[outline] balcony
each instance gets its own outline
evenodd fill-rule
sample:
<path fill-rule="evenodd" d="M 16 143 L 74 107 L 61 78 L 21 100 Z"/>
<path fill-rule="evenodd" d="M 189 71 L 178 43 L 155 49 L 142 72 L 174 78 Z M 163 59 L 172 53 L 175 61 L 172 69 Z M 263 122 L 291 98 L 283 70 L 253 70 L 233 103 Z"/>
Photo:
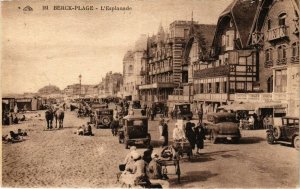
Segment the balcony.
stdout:
<path fill-rule="evenodd" d="M 235 101 L 250 102 L 264 102 L 279 101 L 286 100 L 286 93 L 277 93 L 273 92 L 275 93 L 235 93 L 234 95 L 234 99 Z"/>
<path fill-rule="evenodd" d="M 168 95 L 168 101 L 184 102 L 189 102 L 189 96 L 177 95 Z"/>
<path fill-rule="evenodd" d="M 268 41 L 272 41 L 280 39 L 288 36 L 287 33 L 287 26 L 283 25 L 284 26 L 280 26 L 269 30 L 267 36 L 268 34 Z"/>
<path fill-rule="evenodd" d="M 286 65 L 287 63 L 287 58 L 281 58 L 283 59 L 279 59 L 276 61 L 276 65 Z"/>
<path fill-rule="evenodd" d="M 268 68 L 273 66 L 273 60 L 269 60 L 264 63 L 265 68 Z"/>
<path fill-rule="evenodd" d="M 225 93 L 208 93 L 204 94 L 195 94 L 194 96 L 194 100 L 203 101 L 224 101 L 229 100 L 228 97 L 229 96 Z"/>
<path fill-rule="evenodd" d="M 290 63 L 297 64 L 299 64 L 299 56 L 294 56 L 290 58 Z"/>
<path fill-rule="evenodd" d="M 252 33 L 252 39 L 251 44 L 255 46 L 262 46 L 264 41 L 264 34 L 261 32 L 256 32 L 258 31 Z"/>

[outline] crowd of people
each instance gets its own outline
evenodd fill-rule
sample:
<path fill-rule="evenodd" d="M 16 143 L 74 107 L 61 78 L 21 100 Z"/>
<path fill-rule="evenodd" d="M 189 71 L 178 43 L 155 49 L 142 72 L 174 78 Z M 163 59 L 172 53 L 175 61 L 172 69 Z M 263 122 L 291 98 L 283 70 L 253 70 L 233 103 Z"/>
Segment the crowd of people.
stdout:
<path fill-rule="evenodd" d="M 119 165 L 119 170 L 120 168 L 121 173 L 118 177 L 120 182 L 128 187 L 134 187 L 139 185 L 146 186 L 151 186 L 151 188 L 169 188 L 169 182 L 167 181 L 168 177 L 163 171 L 162 165 L 159 154 L 155 153 L 152 146 L 148 146 L 147 150 L 142 155 L 137 151 L 135 146 L 131 146 L 130 150 L 125 159 L 123 163 Z"/>

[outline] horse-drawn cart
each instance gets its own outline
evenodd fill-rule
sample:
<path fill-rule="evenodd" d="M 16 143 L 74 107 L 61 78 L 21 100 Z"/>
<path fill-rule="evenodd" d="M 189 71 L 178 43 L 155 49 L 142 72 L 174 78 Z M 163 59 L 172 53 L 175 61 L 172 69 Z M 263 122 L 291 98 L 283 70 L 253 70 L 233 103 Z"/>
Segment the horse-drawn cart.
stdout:
<path fill-rule="evenodd" d="M 187 155 L 189 160 L 190 160 L 190 159 L 192 155 L 192 148 L 189 142 L 190 141 L 185 140 L 181 140 L 179 141 L 174 141 L 173 144 L 174 149 L 175 149 L 179 156 L 184 157 L 182 156 Z"/>
<path fill-rule="evenodd" d="M 161 160 L 160 158 L 159 163 L 162 167 L 162 173 L 166 175 L 174 174 L 178 176 L 177 177 L 178 183 L 180 183 L 180 177 L 181 173 L 179 161 L 179 158 L 175 158 L 177 159 L 165 160 Z M 168 171 L 168 167 L 170 167 L 173 166 L 175 167 L 175 173 L 169 173 Z"/>

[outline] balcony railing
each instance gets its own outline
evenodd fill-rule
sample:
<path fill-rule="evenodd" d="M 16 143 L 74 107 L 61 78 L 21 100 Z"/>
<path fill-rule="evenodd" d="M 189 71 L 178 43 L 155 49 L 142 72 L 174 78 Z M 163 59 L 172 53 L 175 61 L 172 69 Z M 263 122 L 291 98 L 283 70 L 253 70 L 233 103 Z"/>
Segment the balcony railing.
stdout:
<path fill-rule="evenodd" d="M 168 95 L 168 100 L 171 101 L 186 102 L 190 101 L 189 100 L 189 96 L 177 95 Z"/>
<path fill-rule="evenodd" d="M 198 100 L 211 101 L 224 101 L 229 100 L 228 97 L 229 96 L 225 93 L 207 93 L 205 94 L 195 94 L 194 96 L 194 100 Z"/>
<path fill-rule="evenodd" d="M 264 34 L 261 32 L 255 32 L 253 33 L 252 34 L 252 45 L 263 45 L 264 39 Z"/>
<path fill-rule="evenodd" d="M 299 56 L 293 56 L 292 58 L 291 56 L 290 62 L 296 64 L 300 63 L 299 62 Z"/>
<path fill-rule="evenodd" d="M 287 58 L 281 58 L 283 59 L 278 59 L 276 62 L 277 65 L 283 65 L 287 64 Z"/>
<path fill-rule="evenodd" d="M 268 68 L 273 66 L 273 60 L 268 60 L 267 62 L 266 60 L 264 65 L 267 69 Z"/>
<path fill-rule="evenodd" d="M 271 41 L 286 37 L 288 36 L 287 33 L 287 26 L 283 26 L 285 25 L 281 26 L 280 26 L 269 30 L 268 33 L 268 40 Z"/>

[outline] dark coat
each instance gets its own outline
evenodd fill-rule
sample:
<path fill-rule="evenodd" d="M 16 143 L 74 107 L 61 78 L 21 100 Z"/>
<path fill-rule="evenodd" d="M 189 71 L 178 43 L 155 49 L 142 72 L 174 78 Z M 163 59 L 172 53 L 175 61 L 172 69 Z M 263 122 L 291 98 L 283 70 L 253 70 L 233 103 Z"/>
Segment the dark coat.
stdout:
<path fill-rule="evenodd" d="M 204 127 L 200 124 L 195 128 L 196 143 L 197 147 L 201 149 L 205 148 L 204 147 L 205 131 Z"/>

